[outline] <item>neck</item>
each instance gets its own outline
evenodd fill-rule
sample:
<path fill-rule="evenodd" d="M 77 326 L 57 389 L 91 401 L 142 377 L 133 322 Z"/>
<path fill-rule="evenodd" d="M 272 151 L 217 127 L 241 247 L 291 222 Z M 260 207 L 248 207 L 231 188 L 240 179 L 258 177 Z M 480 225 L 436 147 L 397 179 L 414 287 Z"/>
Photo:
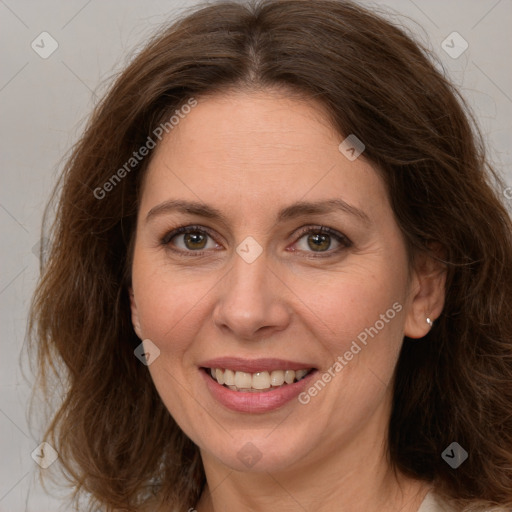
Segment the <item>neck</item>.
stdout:
<path fill-rule="evenodd" d="M 298 464 L 284 471 L 277 472 L 235 471 L 206 453 L 202 453 L 206 476 L 207 484 L 196 507 L 197 512 L 231 512 L 249 510 L 256 512 L 272 510 L 289 511 L 304 510 L 320 512 L 342 512 L 369 511 L 390 512 L 398 510 L 402 512 L 416 512 L 431 486 L 425 482 L 409 478 L 393 470 L 389 464 L 386 447 L 387 429 L 382 429 L 382 422 L 371 421 L 352 438 L 349 443 L 334 450 L 332 440 L 325 443 L 315 451 L 315 455 L 306 457 Z"/>

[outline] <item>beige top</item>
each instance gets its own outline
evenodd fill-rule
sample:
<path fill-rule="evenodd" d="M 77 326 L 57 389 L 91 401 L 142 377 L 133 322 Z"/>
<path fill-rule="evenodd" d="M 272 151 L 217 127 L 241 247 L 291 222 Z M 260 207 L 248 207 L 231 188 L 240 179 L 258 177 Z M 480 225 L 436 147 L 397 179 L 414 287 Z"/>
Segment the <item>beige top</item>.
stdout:
<path fill-rule="evenodd" d="M 454 512 L 454 508 L 448 504 L 438 496 L 431 491 L 430 491 L 424 499 L 417 512 Z"/>
<path fill-rule="evenodd" d="M 417 512 L 456 512 L 455 509 L 444 500 L 432 491 L 430 491 L 426 496 L 420 507 Z M 485 509 L 489 512 L 506 512 L 508 511 L 504 508 L 497 507 L 499 508 Z"/>

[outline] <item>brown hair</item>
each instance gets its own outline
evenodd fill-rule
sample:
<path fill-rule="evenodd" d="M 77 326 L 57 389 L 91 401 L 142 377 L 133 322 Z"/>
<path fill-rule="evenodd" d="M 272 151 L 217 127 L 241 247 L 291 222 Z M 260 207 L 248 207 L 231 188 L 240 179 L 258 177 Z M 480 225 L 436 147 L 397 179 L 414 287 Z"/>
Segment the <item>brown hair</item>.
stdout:
<path fill-rule="evenodd" d="M 98 199 L 98 191 L 149 137 L 155 128 L 189 99 L 234 88 L 283 88 L 323 102 L 339 135 L 356 134 L 366 145 L 365 156 L 383 176 L 397 221 L 412 254 L 428 251 L 434 242 L 443 248 L 447 272 L 446 299 L 443 313 L 422 342 L 405 339 L 396 370 L 394 397 L 389 433 L 389 456 L 393 467 L 413 477 L 433 482 L 439 492 L 463 505 L 512 505 L 512 229 L 510 217 L 498 197 L 500 178 L 487 163 L 482 138 L 462 98 L 432 62 L 430 53 L 393 24 L 349 1 L 264 0 L 247 5 L 227 1 L 198 9 L 157 35 L 118 78 L 96 110 L 64 170 L 56 219 L 53 225 L 49 257 L 32 303 L 30 331 L 37 350 L 41 384 L 50 396 L 54 373 L 60 376 L 64 391 L 63 401 L 48 427 L 47 440 L 58 450 L 62 466 L 75 488 L 75 498 L 85 492 L 93 505 L 107 509 L 139 510 L 148 504 L 185 509 L 195 504 L 206 481 L 198 449 L 178 427 L 158 396 L 147 369 L 132 353 L 140 342 L 132 329 L 127 288 L 130 283 L 130 249 L 133 241 L 141 179 L 149 161 L 149 155 Z M 469 458 L 455 471 L 440 456 L 454 440 L 469 452 Z"/>

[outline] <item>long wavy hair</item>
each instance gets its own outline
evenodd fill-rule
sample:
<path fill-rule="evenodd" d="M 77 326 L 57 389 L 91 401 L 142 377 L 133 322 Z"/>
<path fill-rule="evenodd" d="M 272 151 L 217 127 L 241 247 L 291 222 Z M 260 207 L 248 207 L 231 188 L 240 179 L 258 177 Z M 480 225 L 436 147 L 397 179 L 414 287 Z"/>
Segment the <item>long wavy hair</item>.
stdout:
<path fill-rule="evenodd" d="M 146 367 L 133 356 L 139 341 L 131 325 L 128 291 L 131 271 L 131 255 L 142 178 L 150 160 L 151 153 L 111 186 L 104 186 L 146 141 L 156 128 L 190 99 L 235 89 L 258 90 L 277 87 L 322 102 L 339 137 L 355 133 L 366 145 L 364 155 L 383 177 L 397 221 L 411 254 L 430 253 L 433 244 L 442 247 L 447 273 L 445 309 L 421 343 L 405 338 L 395 373 L 394 395 L 389 432 L 389 459 L 393 469 L 435 485 L 436 490 L 462 510 L 478 510 L 480 506 L 512 506 L 512 224 L 502 198 L 505 185 L 487 160 L 483 138 L 468 107 L 428 50 L 383 17 L 347 0 L 266 0 L 249 3 L 222 2 L 198 8 L 159 32 L 119 75 L 91 117 L 82 138 L 73 149 L 55 191 L 56 214 L 48 232 L 49 248 L 31 308 L 29 336 L 38 370 L 38 386 L 51 401 L 60 388 L 62 398 L 52 416 L 44 438 L 60 452 L 60 467 L 74 487 L 73 502 L 85 495 L 92 510 L 184 510 L 196 504 L 206 480 L 198 448 L 184 434 L 163 405 Z M 469 458 L 455 471 L 440 456 L 454 440 L 467 450 Z"/>

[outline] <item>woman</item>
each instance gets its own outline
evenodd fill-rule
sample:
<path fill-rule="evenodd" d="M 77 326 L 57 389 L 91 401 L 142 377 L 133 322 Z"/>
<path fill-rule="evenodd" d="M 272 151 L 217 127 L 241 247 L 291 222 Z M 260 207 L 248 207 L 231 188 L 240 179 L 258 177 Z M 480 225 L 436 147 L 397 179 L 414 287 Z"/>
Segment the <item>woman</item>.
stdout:
<path fill-rule="evenodd" d="M 480 136 L 456 91 L 431 63 L 426 52 L 395 26 L 357 5 L 343 1 L 270 0 L 248 5 L 224 2 L 197 10 L 154 38 L 120 76 L 94 114 L 64 173 L 51 252 L 34 299 L 31 321 L 43 383 L 53 382 L 48 363 L 64 384 L 64 399 L 46 433 L 79 497 L 86 494 L 92 506 L 106 510 L 196 510 L 200 512 L 242 510 L 374 511 L 509 510 L 512 505 L 512 233 L 510 217 L 498 196 L 504 185 L 487 163 Z"/>

